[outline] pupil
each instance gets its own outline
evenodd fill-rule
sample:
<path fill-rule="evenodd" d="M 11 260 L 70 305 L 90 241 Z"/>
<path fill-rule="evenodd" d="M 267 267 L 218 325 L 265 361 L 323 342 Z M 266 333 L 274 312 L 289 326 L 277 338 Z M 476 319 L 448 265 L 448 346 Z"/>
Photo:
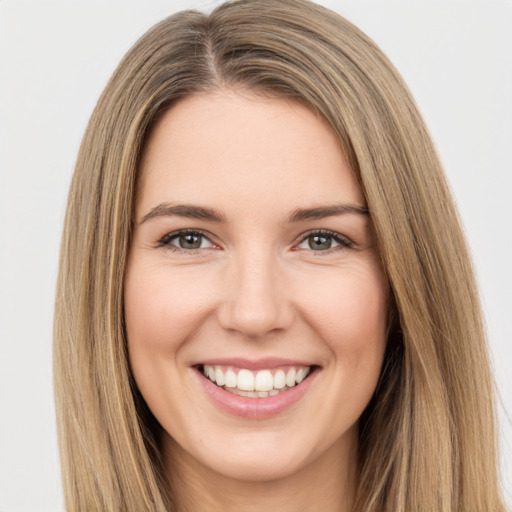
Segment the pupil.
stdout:
<path fill-rule="evenodd" d="M 186 249 L 196 249 L 200 248 L 201 242 L 201 237 L 197 235 L 192 234 L 188 234 L 186 235 L 180 236 L 179 240 L 180 244 L 180 247 Z"/>
<path fill-rule="evenodd" d="M 309 247 L 314 250 L 325 250 L 330 248 L 332 241 L 330 237 L 319 235 L 314 235 L 309 237 L 308 242 Z"/>

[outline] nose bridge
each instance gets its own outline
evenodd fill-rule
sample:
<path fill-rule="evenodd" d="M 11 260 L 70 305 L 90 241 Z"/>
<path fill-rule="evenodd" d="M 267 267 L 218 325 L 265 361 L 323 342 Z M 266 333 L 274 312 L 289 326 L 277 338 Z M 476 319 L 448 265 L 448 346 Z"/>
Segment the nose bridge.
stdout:
<path fill-rule="evenodd" d="M 238 254 L 233 258 L 228 285 L 229 291 L 226 297 L 222 319 L 222 323 L 225 328 L 236 331 L 249 337 L 260 337 L 270 332 L 286 329 L 291 319 L 291 312 L 286 293 L 286 287 L 282 286 L 283 277 L 277 255 L 273 254 L 268 250 L 247 250 Z"/>

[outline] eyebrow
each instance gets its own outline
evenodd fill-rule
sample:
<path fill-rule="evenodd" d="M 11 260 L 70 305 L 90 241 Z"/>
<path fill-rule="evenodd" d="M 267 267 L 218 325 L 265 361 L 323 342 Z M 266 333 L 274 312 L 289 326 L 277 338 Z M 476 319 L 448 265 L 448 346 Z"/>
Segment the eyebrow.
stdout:
<path fill-rule="evenodd" d="M 176 216 L 204 220 L 217 223 L 226 223 L 226 218 L 222 213 L 212 208 L 193 205 L 181 204 L 162 203 L 151 209 L 141 220 L 140 224 L 144 223 L 155 218 L 169 216 Z M 369 213 L 367 207 L 349 204 L 336 204 L 324 206 L 293 210 L 288 219 L 288 223 L 294 223 L 320 219 L 328 217 L 348 214 L 365 215 Z"/>
<path fill-rule="evenodd" d="M 212 208 L 183 204 L 178 204 L 162 203 L 151 209 L 140 221 L 141 224 L 157 217 L 170 216 L 177 216 L 196 219 L 209 221 L 218 223 L 222 223 L 226 221 L 225 217 L 218 211 Z"/>
<path fill-rule="evenodd" d="M 297 209 L 289 216 L 289 223 L 304 222 L 302 221 L 321 219 L 328 217 L 349 214 L 364 215 L 368 215 L 369 211 L 366 207 L 350 204 L 345 204 L 341 203 L 332 205 L 302 209 Z"/>

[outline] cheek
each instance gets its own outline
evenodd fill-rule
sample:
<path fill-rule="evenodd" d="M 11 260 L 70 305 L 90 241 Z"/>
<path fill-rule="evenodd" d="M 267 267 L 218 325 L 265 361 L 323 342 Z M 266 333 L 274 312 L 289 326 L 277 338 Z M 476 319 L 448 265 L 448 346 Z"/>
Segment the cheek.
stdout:
<path fill-rule="evenodd" d="M 304 313 L 320 332 L 324 332 L 327 338 L 333 342 L 333 349 L 339 346 L 349 346 L 353 341 L 360 340 L 357 344 L 363 346 L 372 341 L 382 340 L 385 336 L 387 326 L 388 308 L 388 295 L 387 286 L 379 270 L 370 269 L 365 272 L 344 272 L 310 286 L 307 294 L 308 298 L 303 309 Z"/>
<path fill-rule="evenodd" d="M 128 267 L 125 280 L 124 307 L 129 359 L 132 371 L 138 387 L 151 409 L 160 398 L 155 382 L 159 380 L 163 374 L 162 365 L 173 358 L 172 341 L 169 334 L 168 316 L 166 312 L 168 308 L 162 288 L 155 286 L 155 280 L 150 272 L 143 272 L 132 262 Z"/>
<path fill-rule="evenodd" d="M 135 382 L 146 402 L 161 424 L 166 424 L 168 418 L 176 415 L 176 409 L 181 401 L 175 399 L 184 393 L 176 394 L 175 390 L 179 388 L 184 376 L 184 368 L 181 349 L 192 336 L 202 321 L 201 316 L 205 314 L 206 308 L 205 300 L 211 300 L 203 287 L 200 294 L 197 288 L 197 281 L 186 275 L 171 271 L 165 266 L 156 268 L 152 265 L 145 265 L 143 261 L 133 259 L 128 266 L 125 281 L 124 305 L 129 359 Z"/>
<path fill-rule="evenodd" d="M 386 342 L 388 315 L 388 287 L 380 269 L 375 265 L 370 267 L 356 268 L 334 274 L 327 280 L 316 281 L 314 286 L 310 287 L 302 311 L 308 322 L 319 335 L 329 352 L 326 364 L 333 373 L 333 378 L 344 391 L 358 389 L 361 393 L 360 400 L 369 400 L 379 378 Z"/>
<path fill-rule="evenodd" d="M 197 289 L 198 277 L 189 275 L 185 272 L 170 272 L 168 268 L 155 269 L 147 268 L 136 263 L 129 265 L 125 282 L 125 315 L 129 346 L 131 350 L 142 349 L 163 352 L 175 353 L 183 341 L 192 334 L 207 309 L 207 304 L 213 300 L 210 296 L 208 282 L 202 281 L 201 289 Z"/>
<path fill-rule="evenodd" d="M 185 407 L 181 402 L 187 391 L 180 388 L 186 367 L 182 363 L 181 348 L 194 334 L 208 312 L 207 304 L 213 299 L 206 292 L 208 286 L 204 285 L 200 291 L 196 288 L 199 282 L 184 272 L 174 272 L 164 265 L 159 267 L 145 263 L 142 259 L 132 258 L 127 268 L 124 293 L 124 305 L 129 359 L 134 378 L 141 393 L 149 407 L 162 425 L 169 424 L 169 418 L 175 418 L 180 407 Z M 176 393 L 177 388 L 182 391 Z"/>
<path fill-rule="evenodd" d="M 363 365 L 368 368 L 374 368 L 379 373 L 386 340 L 388 312 L 387 292 L 382 284 L 372 279 L 364 287 L 360 283 L 350 288 L 351 293 L 340 299 L 340 306 L 341 310 L 338 315 L 342 329 L 338 327 L 338 331 L 335 335 L 337 341 L 335 350 L 344 358 L 345 362 L 355 370 Z"/>

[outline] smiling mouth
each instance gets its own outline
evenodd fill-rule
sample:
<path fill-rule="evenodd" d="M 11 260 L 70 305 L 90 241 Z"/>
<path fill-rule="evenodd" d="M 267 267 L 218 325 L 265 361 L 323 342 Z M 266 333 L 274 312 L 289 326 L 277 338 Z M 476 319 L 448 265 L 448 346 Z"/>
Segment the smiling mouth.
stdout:
<path fill-rule="evenodd" d="M 242 368 L 238 368 L 219 365 L 209 365 L 205 364 L 198 366 L 198 370 L 207 378 L 219 387 L 235 395 L 253 398 L 263 398 L 275 396 L 297 386 L 307 378 L 318 367 L 312 366 L 292 366 L 284 368 L 270 369 L 264 369 L 256 371 Z"/>

